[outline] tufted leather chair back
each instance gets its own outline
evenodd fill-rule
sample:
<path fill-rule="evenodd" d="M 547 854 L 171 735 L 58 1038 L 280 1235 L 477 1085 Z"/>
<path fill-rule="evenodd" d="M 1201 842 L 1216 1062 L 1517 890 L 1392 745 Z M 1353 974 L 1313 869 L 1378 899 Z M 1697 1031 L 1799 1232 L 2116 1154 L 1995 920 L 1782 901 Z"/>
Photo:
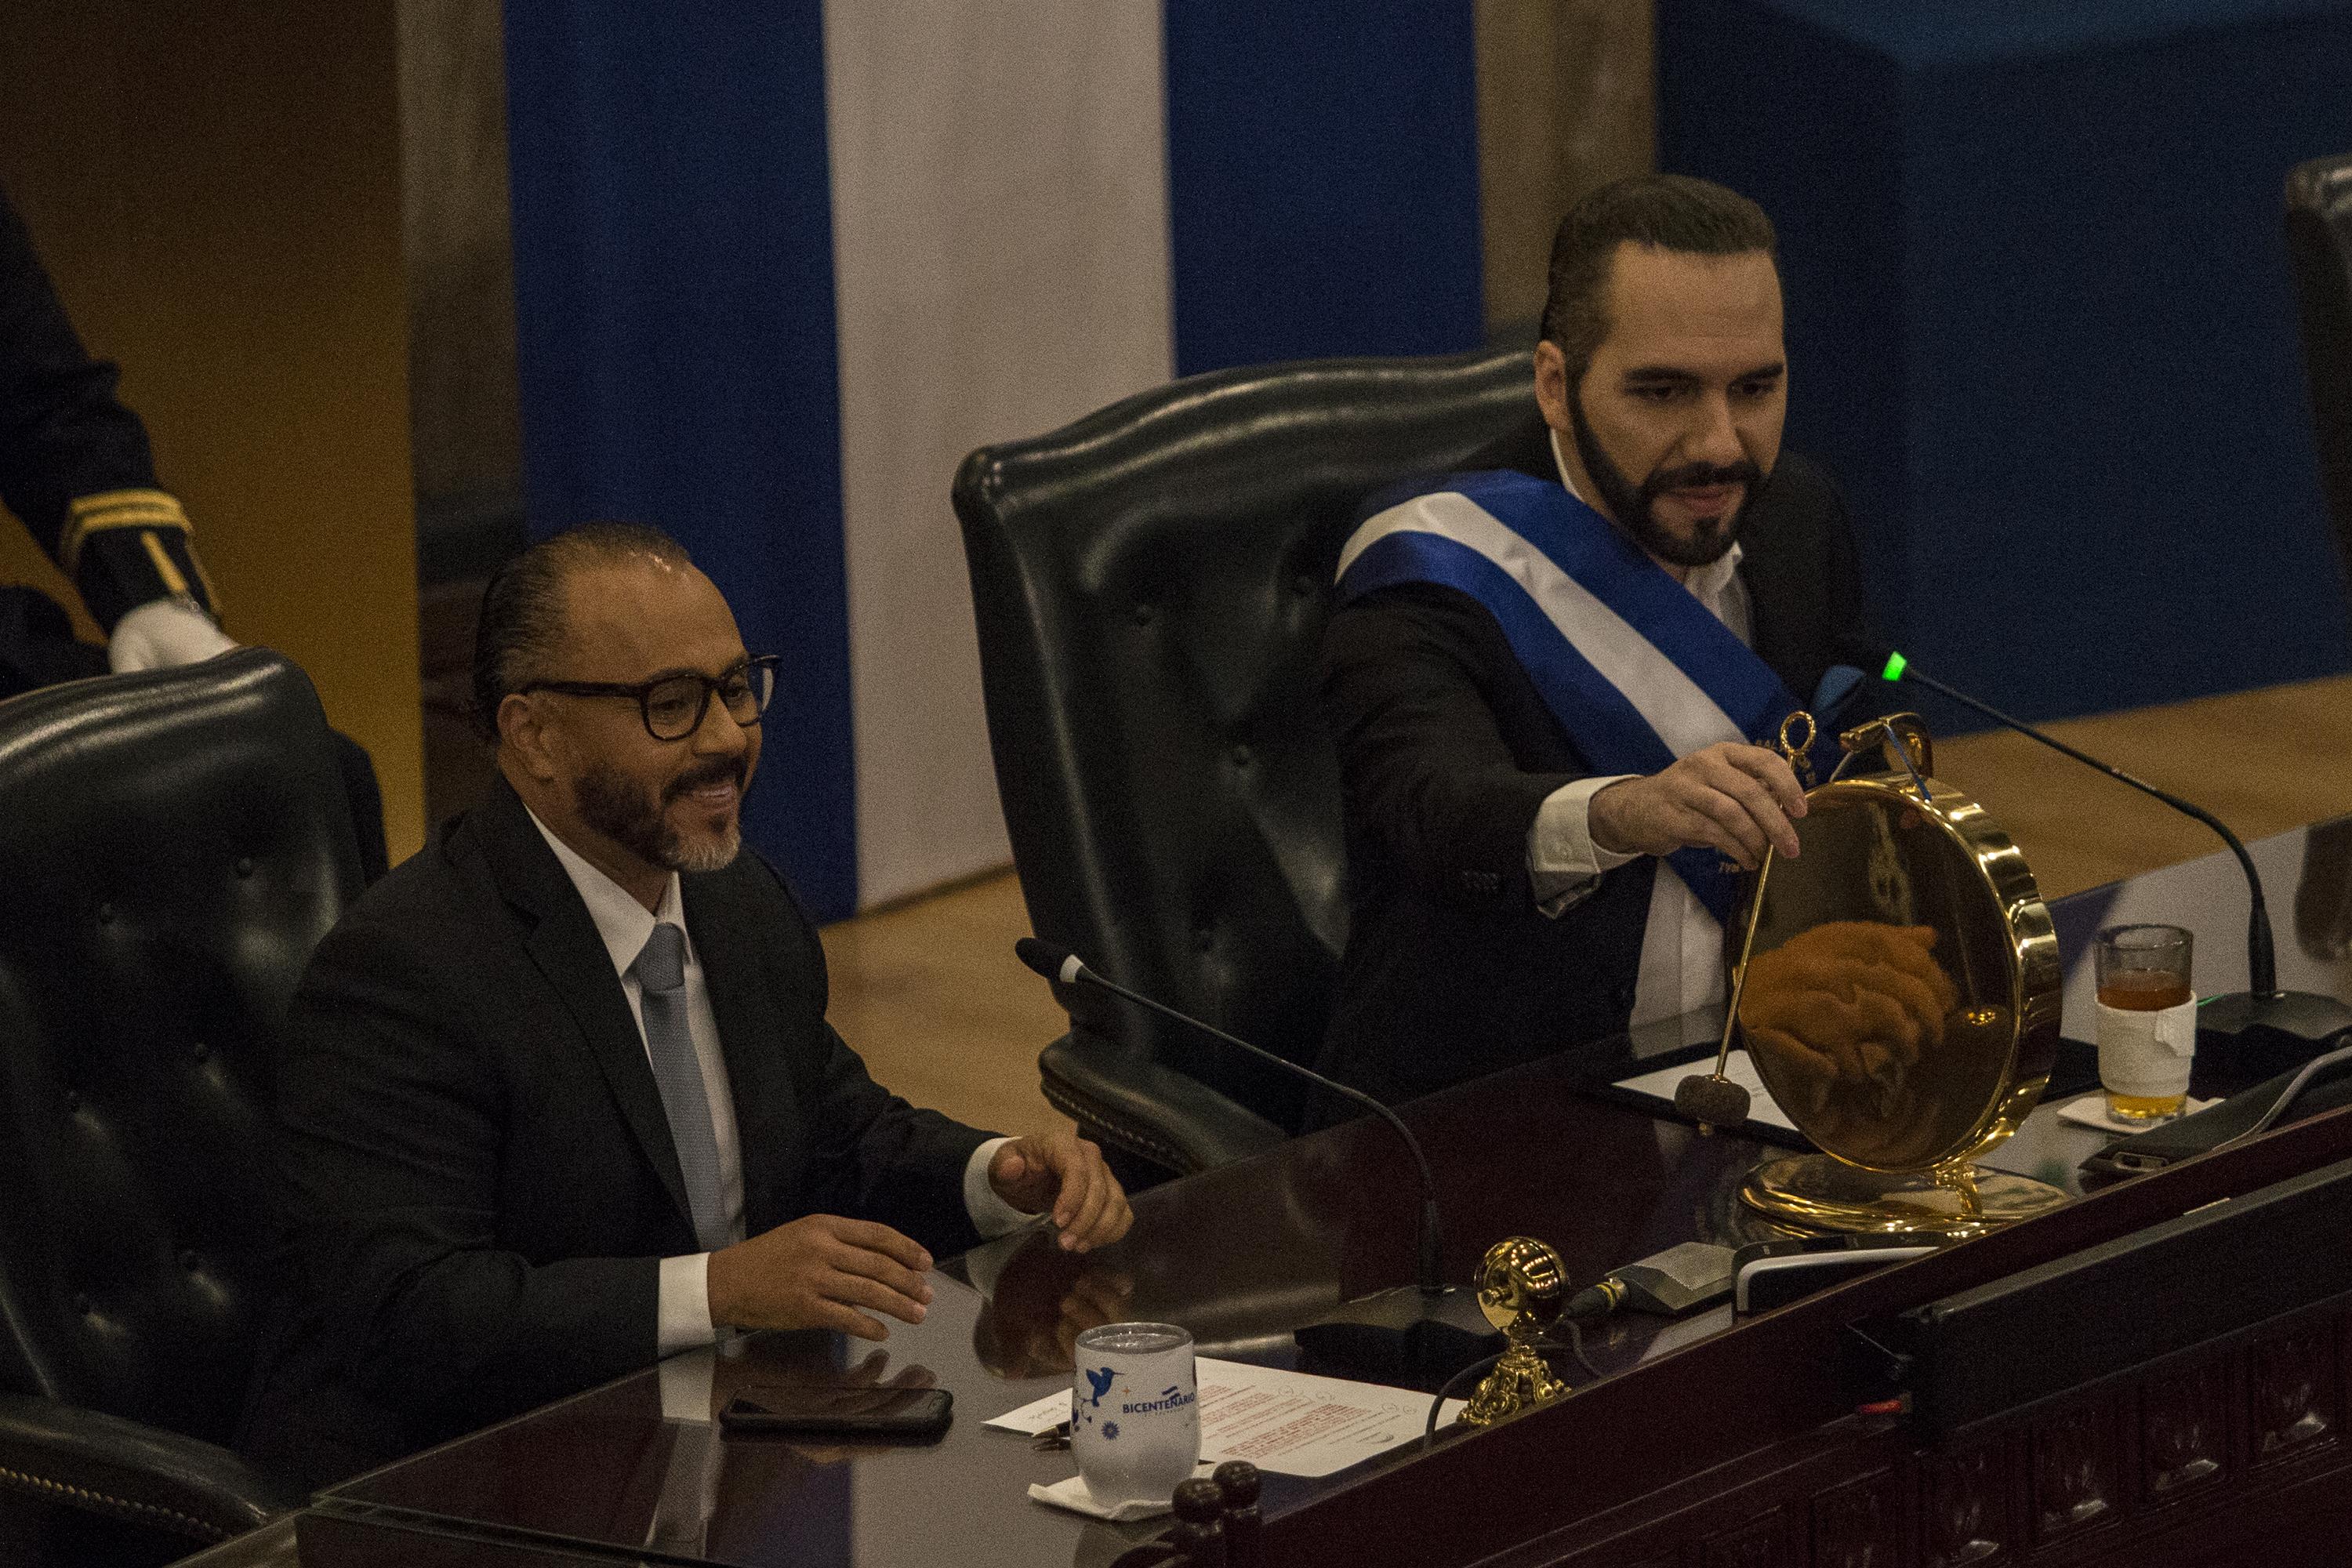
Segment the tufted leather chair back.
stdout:
<path fill-rule="evenodd" d="M 303 673 L 268 650 L 246 649 L 184 668 L 70 682 L 0 702 L 0 1383 L 10 1388 L 224 1442 L 239 1415 L 256 1325 L 267 1296 L 269 1048 L 311 950 L 362 886 L 357 840 L 323 712 Z"/>
<path fill-rule="evenodd" d="M 1001 795 L 1033 927 L 1113 978 L 1292 1058 L 1310 1062 L 1319 1048 L 1347 925 L 1339 763 L 1316 707 L 1315 669 L 1338 552 L 1367 493 L 1409 474 L 1447 470 L 1534 413 L 1528 353 L 1509 350 L 1442 358 L 1312 362 L 1205 374 L 1128 399 L 1049 435 L 974 452 L 954 485 L 974 595 L 991 742 Z M 1283 1126 L 1296 1126 L 1303 1096 L 1288 1078 L 1134 1009 L 1114 1018 L 1096 994 L 1066 991 L 1076 1030 L 1148 1042 L 1152 1057 Z"/>
<path fill-rule="evenodd" d="M 2291 172 L 2286 182 L 2285 226 L 2298 300 L 2302 339 L 2323 485 L 2345 563 L 2352 570 L 2352 154 L 2342 154 L 2303 163 Z"/>

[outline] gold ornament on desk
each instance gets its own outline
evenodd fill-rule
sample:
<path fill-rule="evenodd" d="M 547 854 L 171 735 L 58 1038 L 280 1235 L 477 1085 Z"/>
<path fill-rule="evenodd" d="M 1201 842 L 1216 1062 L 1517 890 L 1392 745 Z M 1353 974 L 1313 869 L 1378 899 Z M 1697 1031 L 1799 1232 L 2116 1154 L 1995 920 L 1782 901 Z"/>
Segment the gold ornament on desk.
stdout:
<path fill-rule="evenodd" d="M 1748 1095 L 1722 1071 L 1736 1033 L 1775 1103 L 1822 1152 L 1769 1161 L 1748 1177 L 1741 1197 L 1783 1228 L 1968 1237 L 2058 1205 L 2064 1194 L 2041 1182 L 1977 1168 L 1973 1162 L 2012 1134 L 2041 1094 L 2055 1055 L 2062 979 L 2053 923 L 2021 853 L 1977 803 L 1932 775 L 1932 740 L 1916 714 L 1871 721 L 1839 736 L 1845 753 L 1828 782 L 1807 791 L 1808 815 L 1797 823 L 1802 855 L 1785 861 L 1768 849 L 1749 891 L 1716 1072 L 1684 1080 L 1676 1102 L 1706 1125 L 1744 1120 Z M 1893 771 L 1857 773 L 1862 759 L 1884 748 Z M 1800 714 L 1781 729 L 1784 752 L 1795 736 Z"/>
<path fill-rule="evenodd" d="M 1489 1426 L 1570 1393 L 1570 1386 L 1554 1375 L 1535 1345 L 1559 1320 L 1569 1295 L 1564 1265 L 1555 1248 L 1529 1237 L 1511 1237 L 1494 1245 L 1484 1256 L 1477 1277 L 1477 1301 L 1484 1315 L 1508 1341 L 1508 1350 L 1483 1381 L 1458 1421 L 1471 1426 Z"/>

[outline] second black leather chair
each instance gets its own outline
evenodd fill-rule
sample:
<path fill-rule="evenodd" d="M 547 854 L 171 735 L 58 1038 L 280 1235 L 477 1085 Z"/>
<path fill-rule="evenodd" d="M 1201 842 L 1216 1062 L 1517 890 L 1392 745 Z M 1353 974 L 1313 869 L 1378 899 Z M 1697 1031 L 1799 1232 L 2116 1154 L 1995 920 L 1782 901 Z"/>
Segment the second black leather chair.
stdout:
<path fill-rule="evenodd" d="M 1313 675 L 1338 553 L 1366 496 L 1400 478 L 1452 468 L 1533 411 L 1528 354 L 1507 350 L 1433 359 L 1315 362 L 1206 374 L 1126 400 L 1057 432 L 972 453 L 953 489 L 974 592 L 989 725 L 999 787 L 1033 928 L 1118 981 L 1302 1062 L 1318 1051 L 1346 931 L 1339 780 L 1335 749 L 1318 719 Z M 1099 994 L 1065 992 L 1073 1028 L 1040 1057 L 1045 1095 L 1094 1138 L 1161 1172 L 1189 1173 L 1246 1156 L 1286 1136 L 1303 1109 L 1299 1085 L 1267 1066 Z"/>

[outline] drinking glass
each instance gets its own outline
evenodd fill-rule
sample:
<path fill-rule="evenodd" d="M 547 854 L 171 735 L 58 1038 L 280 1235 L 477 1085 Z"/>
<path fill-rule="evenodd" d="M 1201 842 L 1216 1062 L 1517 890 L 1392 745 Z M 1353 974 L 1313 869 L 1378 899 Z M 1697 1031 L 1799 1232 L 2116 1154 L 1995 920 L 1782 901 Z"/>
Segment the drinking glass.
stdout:
<path fill-rule="evenodd" d="M 1166 1323 L 1131 1322 L 1096 1326 L 1076 1337 L 1072 1399 L 1071 1447 L 1088 1492 L 1097 1504 L 1108 1509 L 1130 1501 L 1167 1502 L 1177 1485 L 1192 1477 L 1200 1455 L 1200 1433 L 1192 1338 L 1185 1329 Z"/>
<path fill-rule="evenodd" d="M 2175 925 L 2131 924 L 2102 930 L 2095 940 L 2099 1073 L 2110 1115 L 2124 1121 L 2154 1123 L 2181 1113 L 2196 1043 L 2196 1011 L 2190 976 L 2192 933 Z"/>

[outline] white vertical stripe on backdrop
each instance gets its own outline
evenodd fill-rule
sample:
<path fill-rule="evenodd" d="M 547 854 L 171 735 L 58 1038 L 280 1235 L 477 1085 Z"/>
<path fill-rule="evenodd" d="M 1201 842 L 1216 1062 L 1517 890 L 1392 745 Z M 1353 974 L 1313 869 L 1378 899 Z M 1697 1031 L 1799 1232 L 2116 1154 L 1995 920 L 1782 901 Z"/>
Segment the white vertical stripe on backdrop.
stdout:
<path fill-rule="evenodd" d="M 986 739 L 968 579 L 948 492 L 956 464 L 976 446 L 1042 432 L 1170 376 L 1172 364 L 1160 0 L 832 0 L 825 12 L 861 904 L 870 905 L 1009 860 Z"/>

